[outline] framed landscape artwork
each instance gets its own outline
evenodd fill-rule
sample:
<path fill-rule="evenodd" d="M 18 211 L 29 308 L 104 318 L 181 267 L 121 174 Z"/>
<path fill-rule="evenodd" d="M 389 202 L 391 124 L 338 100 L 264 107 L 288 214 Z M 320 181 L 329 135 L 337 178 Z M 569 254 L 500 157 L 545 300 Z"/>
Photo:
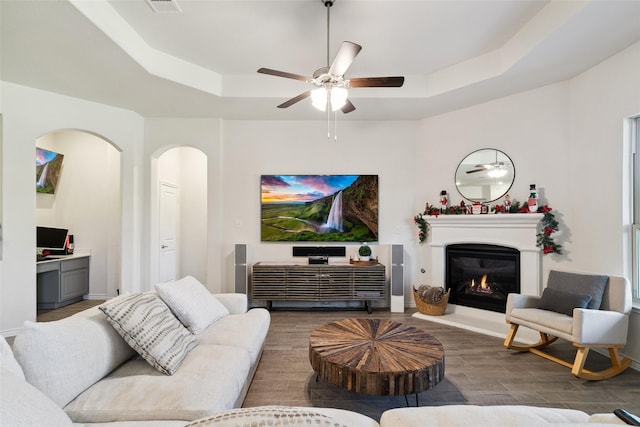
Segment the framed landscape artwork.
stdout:
<path fill-rule="evenodd" d="M 43 193 L 53 194 L 56 190 L 60 175 L 64 156 L 62 154 L 36 147 L 36 192 Z"/>
<path fill-rule="evenodd" d="M 378 241 L 378 175 L 261 175 L 261 241 L 266 242 L 289 241 L 356 242 L 371 242 Z"/>

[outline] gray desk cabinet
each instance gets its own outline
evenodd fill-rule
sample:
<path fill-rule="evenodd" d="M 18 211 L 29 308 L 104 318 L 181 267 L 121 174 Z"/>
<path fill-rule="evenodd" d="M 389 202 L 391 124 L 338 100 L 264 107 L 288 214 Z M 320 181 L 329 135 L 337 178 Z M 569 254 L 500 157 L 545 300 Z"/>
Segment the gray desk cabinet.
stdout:
<path fill-rule="evenodd" d="M 89 293 L 89 272 L 90 256 L 75 256 L 73 257 L 42 261 L 37 263 L 37 309 L 56 309 L 75 302 L 81 301 L 85 295 Z"/>
<path fill-rule="evenodd" d="M 362 266 L 350 264 L 319 265 L 283 264 L 257 263 L 252 266 L 251 297 L 255 300 L 265 300 L 270 309 L 272 301 L 363 301 L 370 313 L 372 300 L 384 300 L 387 296 L 385 270 L 385 266 L 381 264 Z"/>

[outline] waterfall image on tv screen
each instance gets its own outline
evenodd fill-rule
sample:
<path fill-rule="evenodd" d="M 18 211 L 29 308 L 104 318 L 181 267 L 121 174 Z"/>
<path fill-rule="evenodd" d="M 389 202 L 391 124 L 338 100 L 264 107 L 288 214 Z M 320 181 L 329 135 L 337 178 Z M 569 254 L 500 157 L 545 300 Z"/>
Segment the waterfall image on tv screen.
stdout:
<path fill-rule="evenodd" d="M 378 241 L 378 175 L 261 175 L 261 241 L 311 241 L 366 242 Z"/>

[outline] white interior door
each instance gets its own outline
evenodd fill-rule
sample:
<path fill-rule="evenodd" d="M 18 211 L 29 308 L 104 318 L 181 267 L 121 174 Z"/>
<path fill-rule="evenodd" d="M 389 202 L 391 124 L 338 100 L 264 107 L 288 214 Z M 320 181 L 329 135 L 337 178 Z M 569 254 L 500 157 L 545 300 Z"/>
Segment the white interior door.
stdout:
<path fill-rule="evenodd" d="M 165 183 L 160 183 L 159 218 L 159 261 L 158 282 L 166 282 L 176 279 L 177 266 L 178 228 L 178 217 L 179 197 L 178 188 L 176 185 Z"/>

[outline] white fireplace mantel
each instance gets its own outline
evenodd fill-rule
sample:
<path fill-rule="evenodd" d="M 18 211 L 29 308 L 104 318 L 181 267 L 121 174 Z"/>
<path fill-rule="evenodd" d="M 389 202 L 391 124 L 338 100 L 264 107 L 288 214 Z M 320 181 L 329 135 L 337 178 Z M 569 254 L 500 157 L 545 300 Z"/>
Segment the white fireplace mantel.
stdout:
<path fill-rule="evenodd" d="M 431 250 L 431 283 L 445 285 L 445 250 L 447 245 L 462 243 L 477 243 L 498 245 L 514 248 L 520 251 L 521 292 L 524 294 L 541 295 L 541 252 L 536 244 L 538 224 L 544 215 L 536 213 L 523 213 L 521 214 L 491 214 L 469 215 L 443 215 L 427 217 L 425 221 L 429 224 L 430 232 L 429 246 Z"/>
<path fill-rule="evenodd" d="M 431 284 L 445 285 L 445 251 L 447 245 L 462 243 L 477 243 L 499 245 L 514 248 L 520 251 L 521 293 L 540 296 L 542 291 L 541 251 L 536 245 L 538 225 L 544 214 L 531 213 L 513 214 L 503 214 L 457 215 L 445 215 L 425 217 L 430 229 L 428 246 L 430 250 L 431 260 L 430 276 Z M 463 328 L 501 338 L 506 336 L 508 326 L 504 319 L 504 314 L 485 310 L 450 304 L 444 316 L 429 316 L 417 312 L 412 316 L 427 320 Z M 538 337 L 534 331 L 524 328 L 518 336 L 519 342 L 530 344 L 536 342 Z"/>

